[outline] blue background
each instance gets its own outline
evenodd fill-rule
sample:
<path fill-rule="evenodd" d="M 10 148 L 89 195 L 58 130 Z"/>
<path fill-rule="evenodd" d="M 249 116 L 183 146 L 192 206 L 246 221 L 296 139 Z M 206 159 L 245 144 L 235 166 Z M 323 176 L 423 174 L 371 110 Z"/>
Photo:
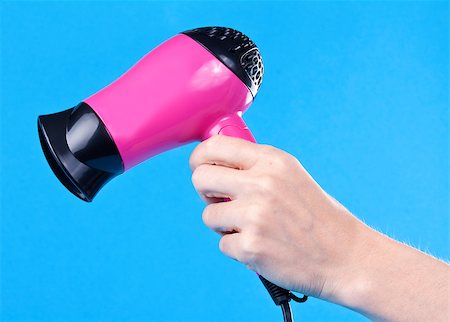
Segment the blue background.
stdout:
<path fill-rule="evenodd" d="M 240 264 L 223 256 L 218 249 L 218 237 L 203 226 L 201 219 L 203 205 L 191 185 L 188 158 L 194 145 L 185 146 L 156 157 L 110 182 L 92 204 L 83 203 L 67 192 L 52 174 L 41 152 L 36 131 L 36 116 L 71 107 L 112 81 L 152 48 L 178 32 L 202 25 L 226 25 L 244 31 L 259 45 L 264 59 L 266 71 L 261 91 L 245 119 L 259 141 L 277 146 L 295 155 L 326 190 L 367 223 L 391 236 L 449 261 L 448 112 L 449 85 L 448 2 L 344 2 L 336 3 L 246 2 L 160 2 L 156 3 L 140 2 L 2 2 L 1 143 L 1 321 L 281 321 L 281 315 L 253 273 Z M 292 305 L 298 321 L 365 321 L 355 312 L 312 298 L 306 305 Z"/>

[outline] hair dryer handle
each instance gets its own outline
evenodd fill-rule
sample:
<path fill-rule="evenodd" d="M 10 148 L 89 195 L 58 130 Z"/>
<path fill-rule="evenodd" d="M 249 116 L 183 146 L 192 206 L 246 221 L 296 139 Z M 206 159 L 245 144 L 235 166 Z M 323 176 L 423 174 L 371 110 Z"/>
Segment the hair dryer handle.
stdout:
<path fill-rule="evenodd" d="M 235 114 L 227 116 L 221 119 L 212 126 L 207 132 L 204 136 L 202 140 L 205 140 L 214 135 L 224 135 L 243 139 L 255 143 L 256 141 L 254 137 L 241 117 L 242 113 L 240 112 Z"/>

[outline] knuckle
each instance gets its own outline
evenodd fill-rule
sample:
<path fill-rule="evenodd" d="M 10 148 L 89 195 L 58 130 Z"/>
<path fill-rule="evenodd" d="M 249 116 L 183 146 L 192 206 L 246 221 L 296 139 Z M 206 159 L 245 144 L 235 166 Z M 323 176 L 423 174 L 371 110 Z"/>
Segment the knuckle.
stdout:
<path fill-rule="evenodd" d="M 221 136 L 222 135 L 214 135 L 208 139 L 207 140 L 203 142 L 204 148 L 209 150 L 212 149 L 216 148 L 220 143 L 222 139 Z"/>
<path fill-rule="evenodd" d="M 192 152 L 189 159 L 189 165 L 191 169 L 192 170 L 194 171 L 199 161 L 199 146 L 197 146 Z"/>
<path fill-rule="evenodd" d="M 284 151 L 269 145 L 262 146 L 262 153 L 265 160 L 265 164 L 275 169 L 281 170 L 289 168 L 295 161 L 297 161 L 295 157 L 288 153 Z"/>
<path fill-rule="evenodd" d="M 283 151 L 282 156 L 281 154 L 280 158 L 282 161 L 282 169 L 286 169 L 291 168 L 299 164 L 299 161 L 292 155 L 288 153 Z"/>
<path fill-rule="evenodd" d="M 191 154 L 189 161 L 190 167 L 195 170 L 196 168 L 204 162 L 206 162 L 205 158 L 210 152 L 211 151 L 222 145 L 218 142 L 221 140 L 220 135 L 215 135 L 202 142 L 195 148 Z"/>
<path fill-rule="evenodd" d="M 261 189 L 264 193 L 270 192 L 274 192 L 277 186 L 277 181 L 275 177 L 271 175 L 265 175 L 261 177 L 260 177 L 258 181 L 259 185 Z"/>
<path fill-rule="evenodd" d="M 247 221 L 249 225 L 249 229 L 254 233 L 257 235 L 263 235 L 266 230 L 267 222 L 268 222 L 267 217 L 267 208 L 261 203 L 253 204 L 247 214 Z"/>
<path fill-rule="evenodd" d="M 279 171 L 283 171 L 289 168 L 290 163 L 290 155 L 284 152 L 279 151 L 279 153 L 270 160 L 271 164 L 275 167 L 275 169 Z"/>
<path fill-rule="evenodd" d="M 222 237 L 219 242 L 219 248 L 222 253 L 227 254 L 229 253 L 228 249 L 228 245 L 227 240 L 226 238 Z"/>
<path fill-rule="evenodd" d="M 260 259 L 262 251 L 261 246 L 261 242 L 257 236 L 258 235 L 252 234 L 250 234 L 243 238 L 241 248 L 243 260 L 246 264 L 253 264 L 257 263 Z"/>
<path fill-rule="evenodd" d="M 196 169 L 192 174 L 191 178 L 192 184 L 193 184 L 195 188 L 197 188 L 200 180 L 199 175 Z"/>
<path fill-rule="evenodd" d="M 237 247 L 231 242 L 230 235 L 225 235 L 220 239 L 219 244 L 219 248 L 221 252 L 227 256 L 235 259 L 236 260 L 240 260 L 238 252 L 238 249 L 234 248 Z"/>
<path fill-rule="evenodd" d="M 259 144 L 258 147 L 258 158 L 261 164 L 267 165 L 265 164 L 269 163 L 267 162 L 277 157 L 279 150 L 273 146 L 264 144 Z"/>
<path fill-rule="evenodd" d="M 205 208 L 202 213 L 202 220 L 204 224 L 208 226 L 209 222 L 210 213 L 209 206 L 205 207 Z"/>
<path fill-rule="evenodd" d="M 247 216 L 251 224 L 257 224 L 261 219 L 262 214 L 264 210 L 261 204 L 259 203 L 252 203 L 249 207 L 248 211 L 247 212 Z"/>
<path fill-rule="evenodd" d="M 266 226 L 263 221 L 259 220 L 251 225 L 252 226 L 248 227 L 248 231 L 249 231 L 253 234 L 257 235 L 258 236 L 262 236 L 266 234 Z"/>
<path fill-rule="evenodd" d="M 204 178 L 206 167 L 205 165 L 200 165 L 193 171 L 191 179 L 194 186 L 197 187 L 198 187 Z"/>
<path fill-rule="evenodd" d="M 212 218 L 213 218 L 213 214 L 214 210 L 213 211 L 214 204 L 209 204 L 211 205 L 206 206 L 204 210 L 203 211 L 202 215 L 202 219 L 205 225 L 209 226 L 207 227 L 211 226 Z"/>
<path fill-rule="evenodd" d="M 277 169 L 282 172 L 288 169 L 291 163 L 290 157 L 291 156 L 286 153 L 281 153 L 273 160 Z"/>
<path fill-rule="evenodd" d="M 268 154 L 272 154 L 276 152 L 274 151 L 278 151 L 277 150 L 274 146 L 266 144 L 261 144 L 260 146 L 263 152 L 263 153 Z"/>

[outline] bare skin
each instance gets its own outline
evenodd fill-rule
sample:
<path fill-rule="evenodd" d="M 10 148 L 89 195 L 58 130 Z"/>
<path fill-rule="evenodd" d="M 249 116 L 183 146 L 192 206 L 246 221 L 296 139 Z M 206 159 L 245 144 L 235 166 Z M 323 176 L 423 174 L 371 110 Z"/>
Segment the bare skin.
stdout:
<path fill-rule="evenodd" d="M 449 321 L 450 311 L 450 266 L 418 250 L 394 240 L 374 230 L 363 223 L 323 190 L 292 155 L 270 146 L 262 145 L 224 136 L 215 136 L 195 147 L 190 159 L 190 165 L 193 172 L 192 179 L 194 186 L 207 205 L 203 213 L 203 221 L 211 229 L 222 235 L 219 246 L 224 254 L 237 260 L 279 286 L 348 307 L 376 321 Z"/>

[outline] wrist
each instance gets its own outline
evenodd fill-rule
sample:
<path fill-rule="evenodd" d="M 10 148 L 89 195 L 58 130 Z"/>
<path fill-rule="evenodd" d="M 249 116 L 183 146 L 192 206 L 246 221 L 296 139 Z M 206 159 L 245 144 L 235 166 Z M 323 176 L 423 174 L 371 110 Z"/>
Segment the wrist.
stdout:
<path fill-rule="evenodd" d="M 328 294 L 323 294 L 322 298 L 326 300 L 352 309 L 360 312 L 365 310 L 372 300 L 380 294 L 373 294 L 379 290 L 377 277 L 380 276 L 379 272 L 382 267 L 386 265 L 385 257 L 391 250 L 391 244 L 392 240 L 386 236 L 376 231 L 358 220 L 353 230 L 351 247 L 346 251 L 341 264 L 335 266 L 329 277 Z"/>
<path fill-rule="evenodd" d="M 387 264 L 383 258 L 389 252 L 391 247 L 389 238 L 362 224 L 366 227 L 360 230 L 355 241 L 357 244 L 352 252 L 349 256 L 347 263 L 344 268 L 339 277 L 335 294 L 333 302 L 350 308 L 359 311 L 365 310 L 372 300 L 378 295 L 374 293 L 379 289 L 377 285 L 380 281 L 376 280 L 382 266 Z"/>

